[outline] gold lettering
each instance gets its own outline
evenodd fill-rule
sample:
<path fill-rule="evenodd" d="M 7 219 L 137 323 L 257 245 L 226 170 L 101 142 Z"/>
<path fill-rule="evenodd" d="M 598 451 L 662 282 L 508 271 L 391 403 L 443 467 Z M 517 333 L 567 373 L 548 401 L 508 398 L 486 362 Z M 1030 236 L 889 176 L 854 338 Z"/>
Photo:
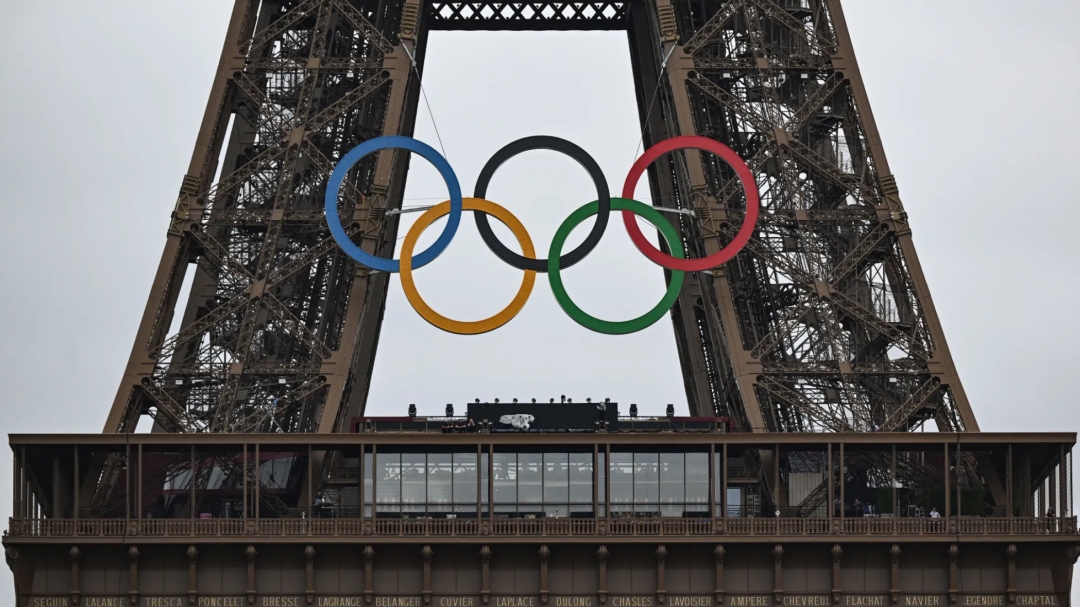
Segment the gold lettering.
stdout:
<path fill-rule="evenodd" d="M 31 607 L 69 607 L 70 603 L 68 597 L 31 597 Z"/>
<path fill-rule="evenodd" d="M 614 597 L 612 600 L 613 607 L 654 607 L 654 596 L 623 596 L 621 597 Z"/>
<path fill-rule="evenodd" d="M 318 607 L 361 607 L 363 603 L 362 597 L 336 596 L 334 597 L 318 597 L 317 603 Z"/>
<path fill-rule="evenodd" d="M 85 599 L 85 607 L 122 607 L 123 605 L 122 599 L 118 597 L 89 597 Z"/>
<path fill-rule="evenodd" d="M 708 596 L 672 596 L 668 598 L 669 607 L 713 607 L 712 597 Z"/>
<path fill-rule="evenodd" d="M 265 597 L 261 597 L 261 607 L 300 607 L 300 602 L 298 597 Z"/>
<path fill-rule="evenodd" d="M 937 596 L 905 596 L 905 607 L 936 607 L 940 606 L 941 597 Z"/>
<path fill-rule="evenodd" d="M 496 607 L 536 607 L 536 597 L 532 596 L 503 596 L 499 597 L 496 597 Z M 418 605 L 414 607 L 420 607 Z"/>
<path fill-rule="evenodd" d="M 783 604 L 787 607 L 827 607 L 832 604 L 830 597 L 818 595 L 804 596 L 794 596 L 788 595 L 783 598 Z"/>
<path fill-rule="evenodd" d="M 389 596 L 382 597 L 376 597 L 375 601 L 376 607 L 420 607 L 421 603 L 420 597 L 412 596 L 401 597 Z M 460 607 L 468 607 L 463 605 Z"/>
<path fill-rule="evenodd" d="M 447 596 L 445 597 L 439 597 L 439 607 L 474 607 L 475 603 L 475 597 L 467 597 Z M 357 603 L 358 607 L 361 604 Z"/>
<path fill-rule="evenodd" d="M 768 597 L 762 596 L 732 596 L 729 600 L 729 605 L 732 607 L 766 607 L 770 605 Z"/>
<path fill-rule="evenodd" d="M 1023 606 L 1057 606 L 1057 597 L 1053 595 L 1018 595 L 1016 599 L 1017 604 Z"/>
<path fill-rule="evenodd" d="M 590 596 L 555 596 L 555 607 L 594 607 L 594 597 Z"/>
<path fill-rule="evenodd" d="M 874 596 L 858 595 L 852 596 L 845 596 L 845 606 L 864 607 L 880 607 L 884 605 L 884 597 L 880 596 Z"/>
<path fill-rule="evenodd" d="M 1003 596 L 991 594 L 977 594 L 973 595 L 968 595 L 963 597 L 963 604 L 980 607 L 997 607 L 1005 604 L 1005 597 Z"/>
<path fill-rule="evenodd" d="M 998 595 L 966 595 L 964 598 L 963 605 L 968 606 L 991 607 L 1002 606 L 1005 604 L 1004 600 L 1004 596 Z"/>

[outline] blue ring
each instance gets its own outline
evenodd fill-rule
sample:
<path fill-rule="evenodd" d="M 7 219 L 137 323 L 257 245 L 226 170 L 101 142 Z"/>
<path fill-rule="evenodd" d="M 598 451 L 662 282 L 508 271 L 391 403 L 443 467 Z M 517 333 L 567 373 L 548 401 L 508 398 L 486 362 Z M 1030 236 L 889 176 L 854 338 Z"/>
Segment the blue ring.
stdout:
<path fill-rule="evenodd" d="M 442 176 L 449 189 L 450 209 L 446 226 L 436 241 L 428 248 L 412 258 L 412 269 L 419 268 L 433 261 L 445 250 L 455 235 L 461 219 L 463 203 L 460 185 L 455 173 L 444 157 L 428 145 L 410 137 L 400 136 L 383 136 L 365 141 L 348 152 L 337 164 L 327 184 L 324 209 L 328 226 L 336 242 L 345 253 L 354 260 L 371 269 L 392 273 L 400 271 L 400 260 L 382 258 L 367 253 L 350 240 L 341 223 L 337 207 L 339 189 L 346 174 L 358 161 L 374 152 L 384 149 L 403 149 L 418 154 L 432 163 Z"/>

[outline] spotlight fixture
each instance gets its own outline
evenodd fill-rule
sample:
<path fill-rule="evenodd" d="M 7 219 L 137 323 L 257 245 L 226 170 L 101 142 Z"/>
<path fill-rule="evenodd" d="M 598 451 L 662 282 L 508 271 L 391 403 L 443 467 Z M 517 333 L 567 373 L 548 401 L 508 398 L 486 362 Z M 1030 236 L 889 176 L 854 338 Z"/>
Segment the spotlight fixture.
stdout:
<path fill-rule="evenodd" d="M 674 416 L 674 408 L 673 404 L 668 404 L 666 408 L 666 414 L 668 418 L 673 418 Z"/>
<path fill-rule="evenodd" d="M 454 409 L 453 404 L 448 403 L 445 409 L 445 413 L 446 417 L 453 417 L 454 415 Z"/>
<path fill-rule="evenodd" d="M 629 410 L 630 416 L 632 418 L 636 418 L 638 414 L 638 409 L 636 404 L 632 403 Z"/>
<path fill-rule="evenodd" d="M 415 418 L 416 416 L 417 411 L 416 406 L 415 404 L 410 404 L 408 408 L 408 414 L 410 418 Z"/>

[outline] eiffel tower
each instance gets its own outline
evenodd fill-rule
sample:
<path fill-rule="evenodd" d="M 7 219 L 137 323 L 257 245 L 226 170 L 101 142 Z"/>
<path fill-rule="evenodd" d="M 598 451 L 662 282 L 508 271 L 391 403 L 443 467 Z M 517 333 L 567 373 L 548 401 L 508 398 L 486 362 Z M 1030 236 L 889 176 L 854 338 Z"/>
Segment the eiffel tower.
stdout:
<path fill-rule="evenodd" d="M 579 2 L 397 0 L 236 0 L 211 95 L 128 365 L 102 434 L 13 436 L 13 509 L 2 542 L 21 606 L 496 607 L 903 607 L 1068 605 L 1080 543 L 1072 492 L 1074 433 L 980 433 L 956 372 L 912 242 L 911 231 L 876 128 L 839 0 L 598 0 Z M 620 416 L 617 403 L 471 403 L 465 416 L 381 418 L 364 415 L 390 274 L 370 271 L 344 255 L 328 228 L 324 205 L 328 179 L 345 153 L 376 137 L 413 134 L 429 32 L 451 30 L 626 30 L 645 145 L 691 134 L 718 140 L 746 160 L 761 197 L 761 215 L 749 242 L 733 260 L 711 271 L 688 273 L 671 314 L 691 417 Z M 707 257 L 731 242 L 748 211 L 743 186 L 731 166 L 708 153 L 690 150 L 662 156 L 647 172 L 652 196 L 671 212 L 689 257 Z M 394 251 L 409 155 L 384 149 L 350 168 L 336 202 L 345 232 L 364 252 L 388 258 Z M 134 432 L 143 416 L 152 418 L 154 433 Z"/>
<path fill-rule="evenodd" d="M 960 383 L 912 241 L 911 229 L 872 114 L 839 0 L 646 0 L 577 2 L 422 2 L 418 0 L 237 0 L 188 173 L 184 175 L 163 252 L 133 348 L 104 432 L 130 433 L 145 414 L 160 432 L 342 432 L 365 408 L 387 295 L 389 275 L 370 272 L 341 253 L 328 230 L 321 205 L 328 177 L 343 154 L 366 139 L 413 133 L 428 35 L 433 30 L 626 30 L 646 145 L 679 135 L 701 135 L 723 142 L 747 160 L 761 193 L 762 214 L 750 244 L 731 262 L 711 271 L 689 274 L 671 316 L 691 414 L 728 417 L 737 429 L 776 432 L 908 431 L 930 422 L 942 431 L 975 431 L 979 428 Z M 690 151 L 662 157 L 647 172 L 654 201 L 684 211 L 677 224 L 691 257 L 710 255 L 731 240 L 745 212 L 745 196 L 731 167 L 709 154 Z M 392 256 L 407 170 L 407 153 L 385 149 L 351 169 L 338 201 L 349 234 L 366 252 Z M 187 274 L 194 273 L 187 302 L 177 304 Z M 177 333 L 169 334 L 174 312 L 182 315 Z"/>

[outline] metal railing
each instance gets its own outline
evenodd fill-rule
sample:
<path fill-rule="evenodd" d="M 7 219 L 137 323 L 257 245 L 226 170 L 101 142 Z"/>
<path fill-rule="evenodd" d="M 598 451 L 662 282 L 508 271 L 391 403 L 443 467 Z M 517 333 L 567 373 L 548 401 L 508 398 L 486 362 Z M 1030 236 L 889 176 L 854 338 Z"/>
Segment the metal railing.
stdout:
<path fill-rule="evenodd" d="M 816 536 L 839 535 L 889 536 L 950 535 L 1077 535 L 1077 517 L 1051 518 L 956 517 L 948 518 L 832 518 L 643 518 L 589 519 L 567 518 L 515 519 L 364 519 L 352 518 L 316 519 L 9 519 L 8 538 L 103 537 L 111 538 L 124 537 L 158 538 L 179 537 L 262 537 L 301 536 L 434 537 L 633 536 Z"/>

